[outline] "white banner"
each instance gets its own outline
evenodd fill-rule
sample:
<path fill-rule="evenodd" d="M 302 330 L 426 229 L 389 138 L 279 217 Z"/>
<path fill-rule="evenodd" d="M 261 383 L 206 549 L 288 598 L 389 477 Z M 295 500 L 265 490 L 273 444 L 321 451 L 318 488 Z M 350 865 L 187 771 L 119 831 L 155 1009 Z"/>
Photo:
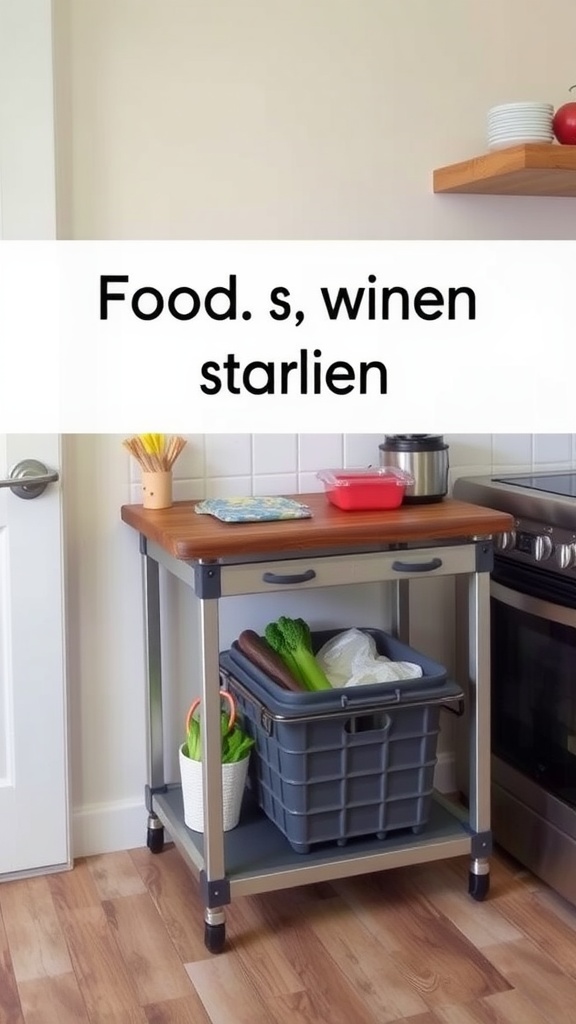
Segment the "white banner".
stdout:
<path fill-rule="evenodd" d="M 232 432 L 573 432 L 576 428 L 576 351 L 573 318 L 576 242 L 210 242 L 6 242 L 0 242 L 0 432 Z"/>

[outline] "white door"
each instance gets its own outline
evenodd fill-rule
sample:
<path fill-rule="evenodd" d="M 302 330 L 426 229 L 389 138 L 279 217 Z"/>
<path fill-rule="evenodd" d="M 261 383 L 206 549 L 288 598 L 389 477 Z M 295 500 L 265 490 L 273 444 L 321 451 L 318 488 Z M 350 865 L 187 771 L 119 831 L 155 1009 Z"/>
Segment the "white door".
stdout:
<path fill-rule="evenodd" d="M 67 740 L 64 647 L 63 556 L 61 482 L 50 483 L 40 496 L 23 499 L 4 486 L 0 490 L 0 875 L 9 876 L 31 871 L 45 871 L 70 863 L 67 775 Z M 60 438 L 56 435 L 18 435 L 0 435 L 0 479 L 4 480 L 22 459 L 35 459 L 61 474 Z"/>
<path fill-rule="evenodd" d="M 0 879 L 55 869 L 70 864 L 65 672 L 64 653 L 63 557 L 61 484 L 50 484 L 41 496 L 22 500 L 6 488 L 0 488 Z M 0 0 L 0 239 L 54 239 L 56 226 L 51 0 Z M 60 437 L 53 435 L 0 435 L 0 479 L 5 479 L 14 465 L 24 459 L 36 459 L 61 473 Z M 2 337 L 2 347 L 10 346 L 10 337 Z"/>

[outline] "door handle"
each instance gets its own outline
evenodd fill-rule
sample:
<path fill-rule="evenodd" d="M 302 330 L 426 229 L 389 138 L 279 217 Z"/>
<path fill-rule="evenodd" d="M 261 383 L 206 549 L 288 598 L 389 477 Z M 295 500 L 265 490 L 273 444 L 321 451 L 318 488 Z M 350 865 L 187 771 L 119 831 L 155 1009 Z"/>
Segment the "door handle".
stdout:
<path fill-rule="evenodd" d="M 50 471 L 42 462 L 32 459 L 26 459 L 17 463 L 11 470 L 8 478 L 0 480 L 0 488 L 8 488 L 18 497 L 25 499 L 32 499 L 41 495 L 49 484 L 58 481 L 59 475 L 57 471 Z"/>

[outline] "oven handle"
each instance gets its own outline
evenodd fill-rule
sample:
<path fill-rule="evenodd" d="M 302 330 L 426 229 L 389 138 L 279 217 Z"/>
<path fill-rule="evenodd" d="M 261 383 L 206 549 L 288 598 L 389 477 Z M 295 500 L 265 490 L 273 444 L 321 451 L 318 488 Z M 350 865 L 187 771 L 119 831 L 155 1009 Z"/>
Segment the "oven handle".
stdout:
<path fill-rule="evenodd" d="M 537 598 L 512 589 L 494 581 L 490 582 L 490 593 L 493 598 L 522 612 L 531 614 L 541 619 L 576 628 L 576 610 L 572 609 Z"/>

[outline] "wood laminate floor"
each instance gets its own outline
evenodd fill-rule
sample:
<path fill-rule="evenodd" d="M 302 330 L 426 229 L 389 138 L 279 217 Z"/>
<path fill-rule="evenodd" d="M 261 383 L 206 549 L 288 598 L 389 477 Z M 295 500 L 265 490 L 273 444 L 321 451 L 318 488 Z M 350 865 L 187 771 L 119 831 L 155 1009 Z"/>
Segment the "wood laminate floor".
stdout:
<path fill-rule="evenodd" d="M 467 894 L 468 857 L 235 900 L 227 912 L 228 949 L 217 957 L 206 952 L 203 940 L 203 912 L 196 883 L 174 848 L 155 856 L 143 849 L 82 859 L 71 872 L 0 884 L 0 1024 L 343 1024 L 573 1024 L 576 1020 L 576 912 L 530 875 L 500 854 L 493 856 L 491 893 L 485 903 L 475 903 Z"/>

